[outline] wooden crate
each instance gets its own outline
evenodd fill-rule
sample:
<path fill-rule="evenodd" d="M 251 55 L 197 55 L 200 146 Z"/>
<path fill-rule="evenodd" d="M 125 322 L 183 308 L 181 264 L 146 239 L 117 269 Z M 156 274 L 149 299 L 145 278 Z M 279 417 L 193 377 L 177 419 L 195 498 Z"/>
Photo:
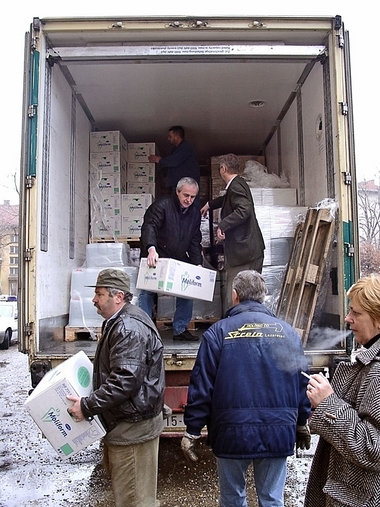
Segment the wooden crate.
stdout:
<path fill-rule="evenodd" d="M 277 316 L 292 325 L 300 334 L 303 344 L 306 344 L 325 268 L 327 255 L 331 244 L 331 240 L 334 227 L 334 221 L 330 209 L 326 208 L 309 209 L 304 222 L 298 225 L 295 232 L 293 246 L 284 278 L 277 309 Z"/>

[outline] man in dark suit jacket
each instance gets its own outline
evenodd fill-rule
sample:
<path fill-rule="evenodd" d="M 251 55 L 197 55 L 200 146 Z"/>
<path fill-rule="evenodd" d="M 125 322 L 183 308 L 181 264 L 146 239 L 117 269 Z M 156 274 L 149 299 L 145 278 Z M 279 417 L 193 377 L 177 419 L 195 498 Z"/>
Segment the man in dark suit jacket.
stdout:
<path fill-rule="evenodd" d="M 220 157 L 220 176 L 226 184 L 226 193 L 207 203 L 200 211 L 204 218 L 210 210 L 221 208 L 220 220 L 217 231 L 217 238 L 224 241 L 224 248 L 226 280 L 223 292 L 224 299 L 223 306 L 224 312 L 232 306 L 232 281 L 238 272 L 245 270 L 254 270 L 261 273 L 263 264 L 265 246 L 262 234 L 256 217 L 254 205 L 250 190 L 245 180 L 240 175 L 240 166 L 238 157 L 232 153 Z"/>

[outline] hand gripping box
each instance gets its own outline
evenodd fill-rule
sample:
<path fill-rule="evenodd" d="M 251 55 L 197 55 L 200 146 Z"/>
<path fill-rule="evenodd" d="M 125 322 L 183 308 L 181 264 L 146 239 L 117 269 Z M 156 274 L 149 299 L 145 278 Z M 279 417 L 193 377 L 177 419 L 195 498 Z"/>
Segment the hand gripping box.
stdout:
<path fill-rule="evenodd" d="M 213 296 L 216 277 L 216 271 L 169 258 L 160 258 L 155 268 L 148 268 L 146 257 L 140 260 L 140 266 L 136 286 L 136 288 L 159 293 L 172 295 L 190 299 L 197 299 L 209 301 L 213 301 Z"/>
<path fill-rule="evenodd" d="M 88 396 L 92 390 L 92 373 L 93 367 L 91 361 L 84 352 L 80 351 L 45 374 L 25 403 L 27 410 L 44 435 L 63 460 L 73 456 L 85 447 L 104 436 L 106 432 L 96 415 L 91 421 L 84 420 L 78 423 L 70 416 L 67 410 L 73 403 L 67 399 L 67 395 L 72 395 L 82 397 Z"/>

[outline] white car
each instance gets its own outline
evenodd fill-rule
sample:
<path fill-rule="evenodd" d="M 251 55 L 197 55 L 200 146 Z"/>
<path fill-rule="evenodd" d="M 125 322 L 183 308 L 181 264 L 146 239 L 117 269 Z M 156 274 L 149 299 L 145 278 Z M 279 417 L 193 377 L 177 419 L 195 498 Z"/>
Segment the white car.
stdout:
<path fill-rule="evenodd" d="M 12 338 L 17 338 L 17 317 L 17 302 L 5 301 L 0 301 L 0 350 L 8 349 L 11 343 Z"/>

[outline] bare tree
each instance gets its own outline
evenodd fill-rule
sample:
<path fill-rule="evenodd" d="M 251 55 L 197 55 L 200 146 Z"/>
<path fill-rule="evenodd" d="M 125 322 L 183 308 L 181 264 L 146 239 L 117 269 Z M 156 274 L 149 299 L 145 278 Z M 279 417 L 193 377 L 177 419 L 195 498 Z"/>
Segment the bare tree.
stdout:
<path fill-rule="evenodd" d="M 372 244 L 375 248 L 380 249 L 380 188 L 373 185 L 369 186 L 364 182 L 359 184 L 358 193 L 359 223 L 360 241 L 363 242 Z"/>
<path fill-rule="evenodd" d="M 360 256 L 361 276 L 366 276 L 372 273 L 379 273 L 380 269 L 380 250 L 375 247 L 372 243 L 368 242 L 361 242 L 360 247 Z"/>

